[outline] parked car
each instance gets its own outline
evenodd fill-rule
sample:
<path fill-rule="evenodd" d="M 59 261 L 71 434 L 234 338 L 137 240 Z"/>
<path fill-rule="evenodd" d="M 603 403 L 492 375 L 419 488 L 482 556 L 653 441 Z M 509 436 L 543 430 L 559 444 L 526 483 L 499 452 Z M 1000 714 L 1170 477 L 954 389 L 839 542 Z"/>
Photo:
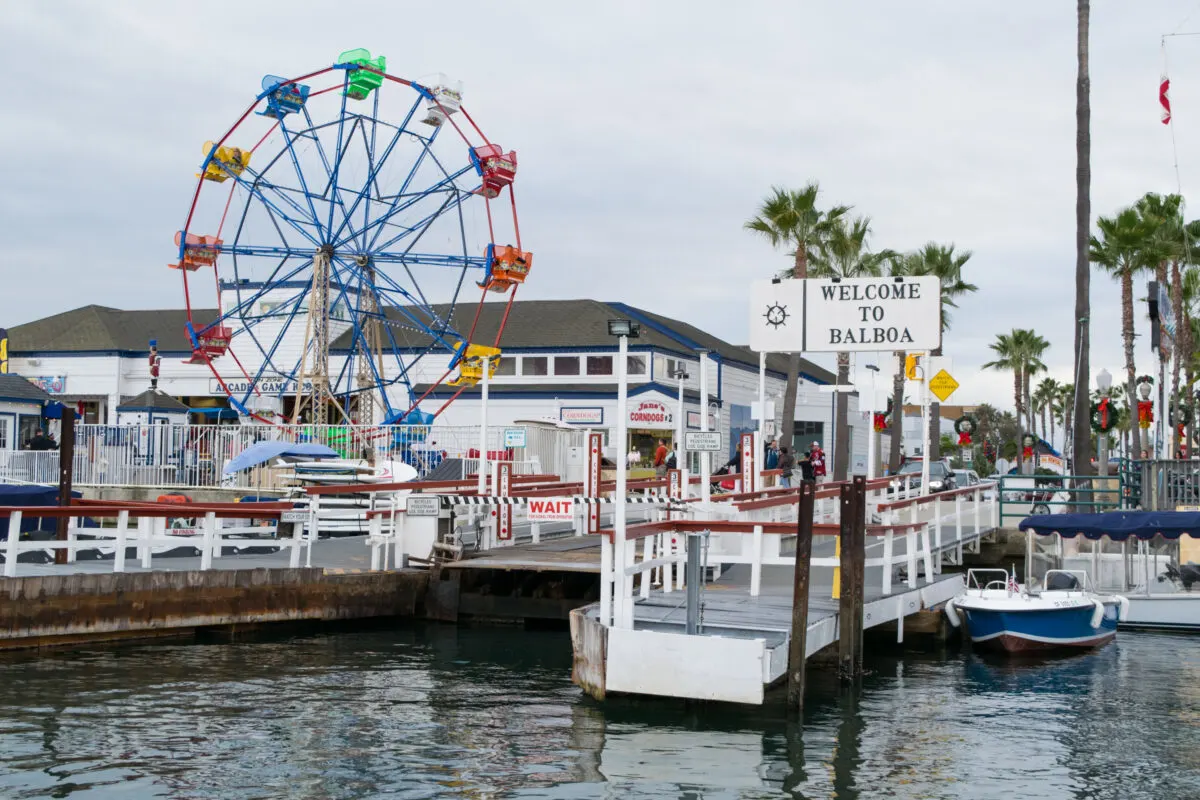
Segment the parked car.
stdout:
<path fill-rule="evenodd" d="M 981 483 L 981 479 L 977 473 L 973 470 L 965 469 L 957 469 L 953 471 L 955 484 L 955 488 L 965 488 L 977 485 Z"/>
<path fill-rule="evenodd" d="M 934 461 L 929 464 L 929 492 L 938 492 L 956 488 L 953 472 L 944 461 Z M 914 476 L 910 479 L 912 488 L 919 488 L 921 484 L 922 463 L 918 460 L 906 462 L 897 474 L 899 476 Z"/>

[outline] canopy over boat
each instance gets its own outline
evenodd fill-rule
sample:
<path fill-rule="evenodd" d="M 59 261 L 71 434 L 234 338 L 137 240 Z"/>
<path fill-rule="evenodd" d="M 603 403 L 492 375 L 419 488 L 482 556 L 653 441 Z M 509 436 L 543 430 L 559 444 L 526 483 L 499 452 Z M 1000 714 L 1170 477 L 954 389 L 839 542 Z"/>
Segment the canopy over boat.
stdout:
<path fill-rule="evenodd" d="M 1081 535 L 1090 540 L 1097 540 L 1105 536 L 1115 541 L 1124 541 L 1131 537 L 1146 540 L 1159 536 L 1173 540 L 1185 535 L 1200 538 L 1200 512 L 1146 511 L 1117 511 L 1102 513 L 1078 514 L 1052 514 L 1027 517 L 1018 525 L 1021 531 L 1032 531 L 1040 535 L 1059 535 L 1066 538 L 1074 538 Z"/>

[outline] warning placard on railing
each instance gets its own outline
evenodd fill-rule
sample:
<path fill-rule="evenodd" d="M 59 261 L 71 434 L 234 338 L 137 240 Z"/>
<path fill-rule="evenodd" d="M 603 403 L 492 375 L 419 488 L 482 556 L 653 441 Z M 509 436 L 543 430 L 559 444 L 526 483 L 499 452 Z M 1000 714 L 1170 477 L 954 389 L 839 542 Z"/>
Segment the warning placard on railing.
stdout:
<path fill-rule="evenodd" d="M 573 518 L 574 503 L 570 498 L 556 497 L 549 498 L 530 498 L 528 502 L 527 513 L 530 522 L 570 522 Z"/>

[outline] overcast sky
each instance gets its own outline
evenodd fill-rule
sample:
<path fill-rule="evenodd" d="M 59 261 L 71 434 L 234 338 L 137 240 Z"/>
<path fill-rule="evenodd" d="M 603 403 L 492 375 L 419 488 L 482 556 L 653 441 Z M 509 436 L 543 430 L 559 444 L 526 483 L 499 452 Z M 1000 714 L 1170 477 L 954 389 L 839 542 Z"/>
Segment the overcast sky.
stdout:
<path fill-rule="evenodd" d="M 8 78 L 0 104 L 0 325 L 10 326 L 90 303 L 123 308 L 183 307 L 171 239 L 186 213 L 201 143 L 220 136 L 253 97 L 264 73 L 301 74 L 331 63 L 341 50 L 361 46 L 388 56 L 389 73 L 414 78 L 442 70 L 465 82 L 465 105 L 495 140 L 521 154 L 517 194 L 525 243 L 536 255 L 536 271 L 521 297 L 619 300 L 692 322 L 736 343 L 748 341 L 748 282 L 786 266 L 787 258 L 741 228 L 772 184 L 794 187 L 819 179 L 825 202 L 848 204 L 873 219 L 873 248 L 912 249 L 932 239 L 973 251 L 966 277 L 981 288 L 957 310 L 945 344 L 962 387 L 952 401 L 1011 405 L 1011 376 L 980 371 L 995 333 L 1030 326 L 1049 338 L 1051 376 L 1070 380 L 1074 273 L 1075 3 L 1068 0 L 1008 2 L 609 2 L 597 4 L 534 2 L 314 3 L 9 2 L 0 15 L 0 61 Z M 1157 98 L 1162 33 L 1200 30 L 1200 13 L 1194 0 L 1092 0 L 1092 202 L 1094 214 L 1107 214 L 1149 192 L 1176 189 L 1170 133 L 1160 122 Z M 1200 129 L 1200 36 L 1168 41 L 1180 173 L 1185 196 L 1200 184 L 1200 156 L 1192 146 Z M 1093 369 L 1122 367 L 1117 284 L 1096 274 L 1093 287 Z M 1149 366 L 1148 336 L 1141 338 L 1137 358 Z"/>

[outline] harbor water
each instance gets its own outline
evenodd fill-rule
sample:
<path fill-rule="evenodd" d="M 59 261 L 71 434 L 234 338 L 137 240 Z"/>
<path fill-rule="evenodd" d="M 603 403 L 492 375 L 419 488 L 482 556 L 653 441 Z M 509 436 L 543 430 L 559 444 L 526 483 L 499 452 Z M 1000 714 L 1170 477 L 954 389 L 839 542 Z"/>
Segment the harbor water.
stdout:
<path fill-rule="evenodd" d="M 753 710 L 661 700 L 611 699 L 602 705 L 584 697 L 570 682 L 571 648 L 566 633 L 428 626 L 403 629 L 314 634 L 229 643 L 157 643 L 0 656 L 0 797 L 197 798 L 534 797 L 761 798 L 1084 798 L 1122 800 L 1200 797 L 1200 638 L 1125 632 L 1101 652 L 1061 660 L 1008 663 L 952 650 L 871 657 L 862 691 L 853 696 L 819 675 L 812 680 L 804 726 L 788 722 L 780 696 Z"/>

